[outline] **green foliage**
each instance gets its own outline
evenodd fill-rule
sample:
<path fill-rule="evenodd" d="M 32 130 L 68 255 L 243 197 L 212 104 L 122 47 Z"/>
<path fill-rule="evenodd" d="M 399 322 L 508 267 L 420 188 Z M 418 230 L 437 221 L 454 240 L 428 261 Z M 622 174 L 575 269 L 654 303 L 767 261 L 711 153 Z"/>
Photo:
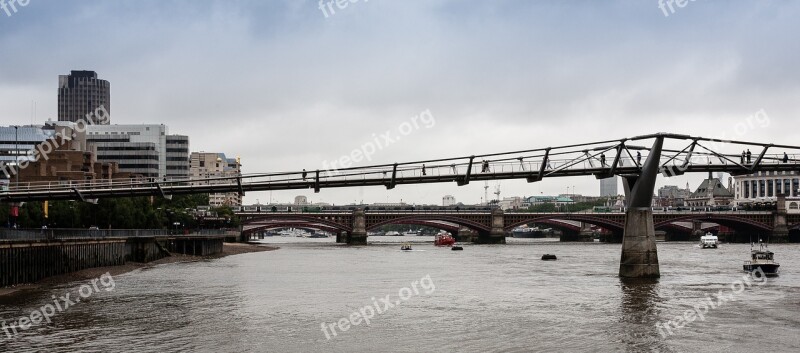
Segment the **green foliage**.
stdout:
<path fill-rule="evenodd" d="M 180 222 L 182 228 L 193 228 L 198 225 L 189 211 L 199 206 L 208 204 L 208 195 L 185 195 L 175 197 L 171 200 L 147 197 L 104 199 L 99 200 L 97 204 L 73 201 L 57 201 L 49 202 L 49 217 L 45 220 L 43 202 L 26 202 L 20 209 L 19 225 L 23 228 L 39 228 L 44 225 L 53 228 L 87 228 L 95 226 L 102 229 L 146 229 L 171 228 L 174 222 Z M 9 204 L 0 204 L 3 226 L 8 224 Z"/>
<path fill-rule="evenodd" d="M 227 219 L 220 225 L 223 227 L 238 227 L 240 224 L 240 219 L 234 213 L 232 209 L 228 206 L 222 206 L 211 209 L 213 210 L 211 211 L 216 213 L 218 217 Z"/>

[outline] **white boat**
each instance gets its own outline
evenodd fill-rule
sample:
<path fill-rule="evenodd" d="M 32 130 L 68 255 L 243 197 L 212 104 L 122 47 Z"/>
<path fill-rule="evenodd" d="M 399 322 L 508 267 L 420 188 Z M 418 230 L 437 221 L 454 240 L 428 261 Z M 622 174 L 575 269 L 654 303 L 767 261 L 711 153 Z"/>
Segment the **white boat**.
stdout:
<path fill-rule="evenodd" d="M 419 232 L 411 230 L 410 230 L 403 233 L 404 236 L 416 236 L 420 233 Z"/>
<path fill-rule="evenodd" d="M 389 231 L 384 234 L 387 236 L 400 236 L 401 234 L 399 232 L 393 231 Z"/>
<path fill-rule="evenodd" d="M 718 237 L 712 233 L 708 232 L 705 235 L 701 236 L 700 241 L 700 247 L 704 249 L 709 248 L 717 248 L 718 246 L 719 240 L 718 242 Z"/>

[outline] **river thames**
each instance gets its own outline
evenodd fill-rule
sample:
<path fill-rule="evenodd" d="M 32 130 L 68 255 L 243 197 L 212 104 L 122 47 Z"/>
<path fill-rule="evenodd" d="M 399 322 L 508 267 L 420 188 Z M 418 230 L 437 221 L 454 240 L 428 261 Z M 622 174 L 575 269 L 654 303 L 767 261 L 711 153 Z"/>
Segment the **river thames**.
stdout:
<path fill-rule="evenodd" d="M 753 352 L 768 347 L 771 352 L 800 351 L 800 274 L 800 245 L 772 245 L 782 274 L 765 282 L 743 280 L 742 263 L 749 255 L 749 244 L 724 244 L 718 250 L 701 250 L 693 243 L 658 243 L 662 277 L 656 281 L 623 281 L 617 276 L 620 244 L 566 243 L 535 239 L 510 239 L 507 245 L 466 245 L 462 253 L 432 246 L 430 237 L 411 237 L 415 251 L 400 252 L 398 237 L 371 237 L 369 247 L 349 247 L 335 244 L 329 239 L 272 238 L 263 242 L 280 246 L 281 250 L 246 254 L 198 262 L 161 265 L 115 276 L 113 291 L 100 291 L 54 316 L 51 324 L 40 324 L 16 335 L 0 337 L 0 352 L 487 352 L 625 352 Z M 0 320 L 15 321 L 86 283 L 80 281 L 34 290 L 23 296 L 0 299 Z M 666 331 L 661 324 L 701 307 L 702 316 Z M 540 261 L 544 253 L 557 254 L 558 261 Z"/>

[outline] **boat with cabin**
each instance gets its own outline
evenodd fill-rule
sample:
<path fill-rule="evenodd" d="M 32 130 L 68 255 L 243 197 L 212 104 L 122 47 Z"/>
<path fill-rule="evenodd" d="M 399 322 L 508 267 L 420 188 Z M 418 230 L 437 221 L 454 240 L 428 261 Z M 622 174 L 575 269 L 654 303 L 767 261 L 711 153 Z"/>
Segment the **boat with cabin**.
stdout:
<path fill-rule="evenodd" d="M 753 245 L 751 242 L 751 259 L 744 262 L 743 270 L 748 272 L 761 271 L 765 275 L 769 277 L 776 276 L 778 275 L 780 264 L 774 261 L 774 253 L 768 250 L 766 245 L 759 239 L 759 249 L 757 250 L 752 249 Z"/>
<path fill-rule="evenodd" d="M 704 249 L 715 249 L 718 247 L 719 241 L 717 236 L 710 232 L 707 232 L 705 235 L 701 236 L 700 241 L 700 247 Z"/>

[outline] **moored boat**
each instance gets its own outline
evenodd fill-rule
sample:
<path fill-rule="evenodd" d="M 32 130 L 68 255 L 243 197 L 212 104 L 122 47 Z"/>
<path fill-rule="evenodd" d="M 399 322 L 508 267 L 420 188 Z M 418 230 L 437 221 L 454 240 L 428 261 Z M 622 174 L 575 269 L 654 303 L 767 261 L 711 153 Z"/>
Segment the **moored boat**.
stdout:
<path fill-rule="evenodd" d="M 406 251 L 411 251 L 412 249 L 411 244 L 409 243 L 405 243 L 401 246 L 401 250 Z"/>
<path fill-rule="evenodd" d="M 518 227 L 513 229 L 511 233 L 514 238 L 542 238 L 546 237 L 547 230 L 543 230 L 537 227 L 528 227 L 524 226 L 522 227 Z"/>

